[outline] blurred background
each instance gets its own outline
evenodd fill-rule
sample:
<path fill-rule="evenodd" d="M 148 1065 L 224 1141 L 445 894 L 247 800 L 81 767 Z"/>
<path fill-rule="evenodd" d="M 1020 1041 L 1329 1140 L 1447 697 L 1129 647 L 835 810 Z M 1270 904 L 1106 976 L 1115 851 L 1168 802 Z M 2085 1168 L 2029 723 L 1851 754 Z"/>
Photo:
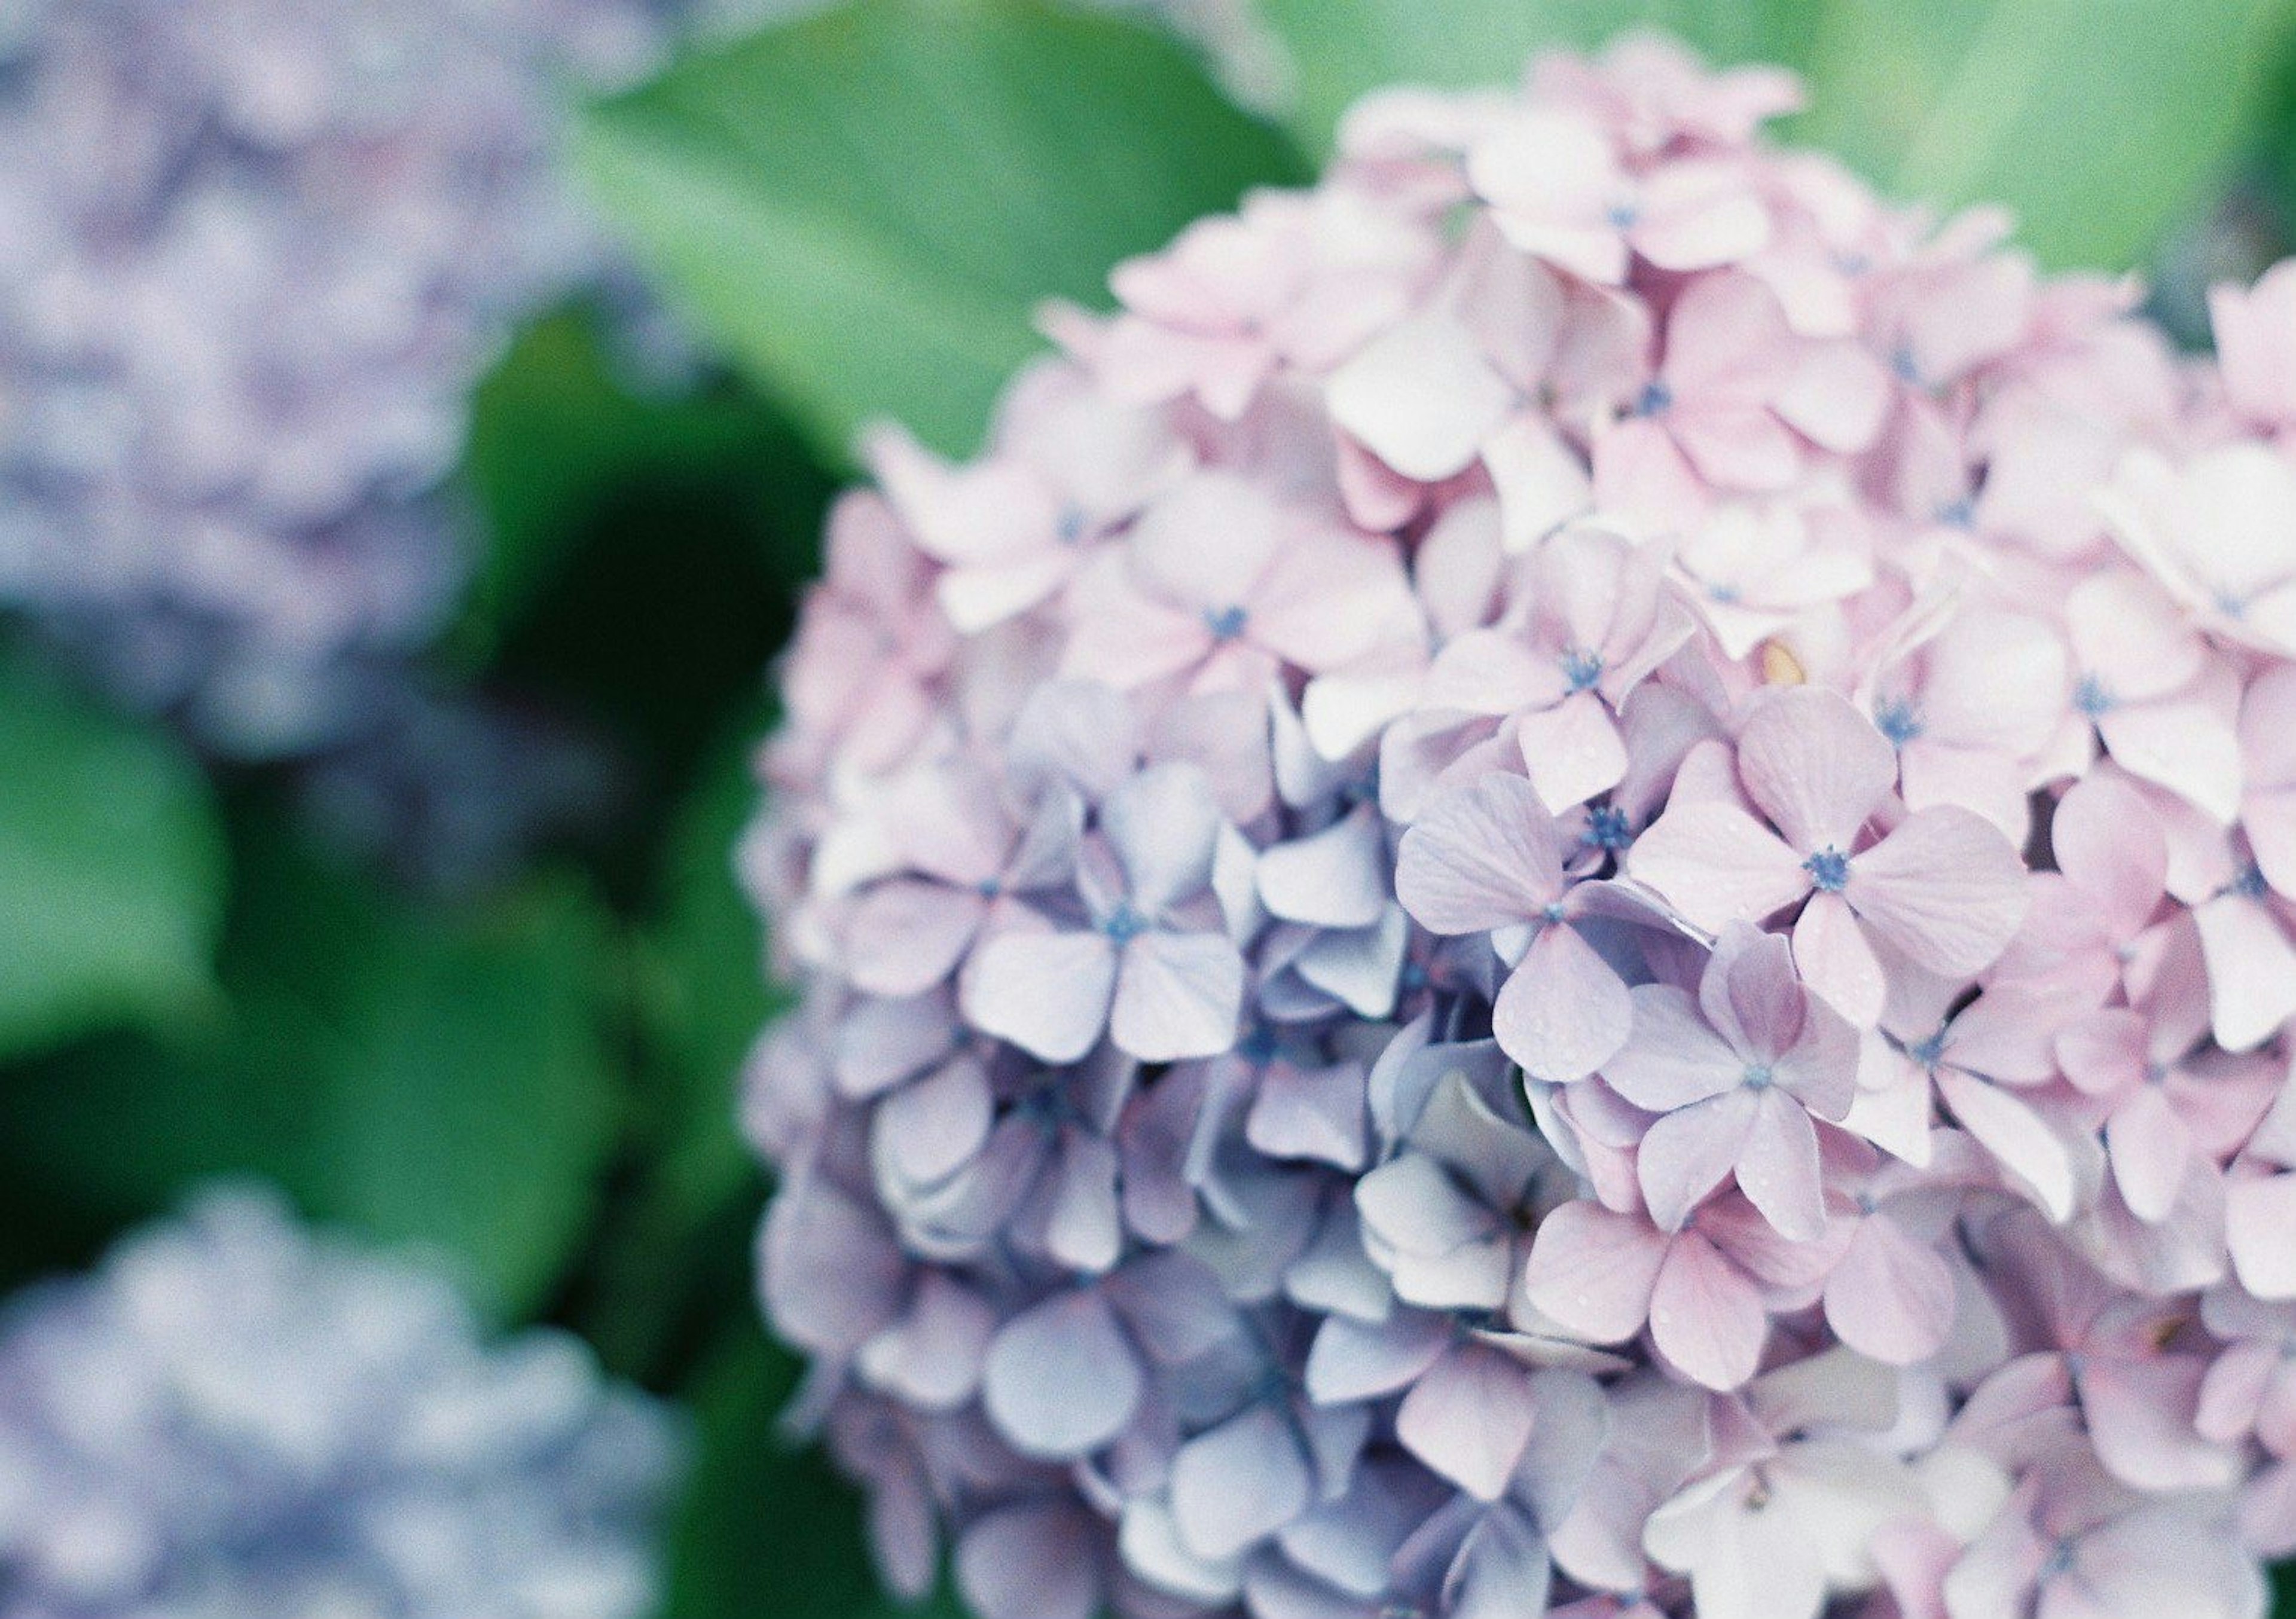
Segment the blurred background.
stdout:
<path fill-rule="evenodd" d="M 2211 282 L 2248 279 L 2296 245 L 2296 0 L 0 0 L 0 1294 L 87 1270 L 119 1237 L 219 1179 L 277 1188 L 303 1216 L 363 1241 L 426 1255 L 497 1334 L 546 1323 L 586 1340 L 604 1370 L 687 1411 L 692 1460 L 667 1533 L 665 1613 L 679 1619 L 857 1619 L 883 1613 L 849 1495 L 775 1427 L 797 1374 L 757 1325 L 749 1250 L 765 1190 L 738 1131 L 738 1071 L 776 1004 L 737 868 L 775 657 L 817 560 L 820 519 L 869 421 L 896 416 L 947 453 L 972 449 L 1048 297 L 1103 306 L 1109 267 L 1257 186 L 1304 180 L 1352 96 L 1394 79 L 1462 85 L 1513 78 L 1533 51 L 1656 24 L 1722 61 L 1782 61 L 1808 77 L 1811 107 L 1783 133 L 1837 152 L 1903 197 L 2007 203 L 2050 266 L 2144 272 L 2171 331 L 2199 342 Z"/>

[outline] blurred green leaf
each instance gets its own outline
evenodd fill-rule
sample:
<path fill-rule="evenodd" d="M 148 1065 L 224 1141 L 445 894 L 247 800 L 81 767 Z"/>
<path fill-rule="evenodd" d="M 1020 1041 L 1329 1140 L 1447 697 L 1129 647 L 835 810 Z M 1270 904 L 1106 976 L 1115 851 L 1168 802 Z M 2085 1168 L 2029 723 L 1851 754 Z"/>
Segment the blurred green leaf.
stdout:
<path fill-rule="evenodd" d="M 477 392 L 464 473 L 484 519 L 488 543 L 467 592 L 455 643 L 467 657 L 484 657 L 608 521 L 634 496 L 666 489 L 706 489 L 715 502 L 740 508 L 726 527 L 761 550 L 785 536 L 811 536 L 826 479 L 804 466 L 792 431 L 751 391 L 726 379 L 704 377 L 685 385 L 649 385 L 612 353 L 589 312 L 570 309 L 525 331 Z M 811 575 L 815 552 L 809 542 L 768 558 L 776 574 L 794 581 Z"/>
<path fill-rule="evenodd" d="M 2051 266 L 2126 268 L 2138 262 L 2237 148 L 2295 9 L 2285 0 L 1948 0 L 1912 8 L 1899 0 L 1828 0 L 1812 61 L 1813 109 L 1807 132 L 1904 196 L 1948 207 L 1991 200 L 2017 210 L 2025 241 Z"/>
<path fill-rule="evenodd" d="M 1283 38 L 1298 67 L 1300 95 L 1292 123 L 1312 150 L 1324 150 L 1345 108 L 1366 92 L 1399 82 L 1460 89 L 1515 83 L 1535 53 L 1554 47 L 1597 50 L 1624 31 L 1640 28 L 1666 29 L 1719 62 L 1760 61 L 1800 65 L 1822 0 L 1267 0 L 1266 13 Z"/>
<path fill-rule="evenodd" d="M 487 1304 L 522 1315 L 553 1287 L 589 1221 L 619 1116 L 605 1010 L 612 942 L 604 916 L 579 884 L 555 880 L 469 912 L 427 912 L 302 856 L 278 835 L 244 854 L 248 872 L 224 952 L 225 1016 L 169 1044 L 117 1039 L 8 1076 L 0 1096 L 0 1147 L 71 1197 L 129 1218 L 170 1206 L 191 1182 L 216 1174 L 252 1173 L 282 1182 L 316 1217 L 348 1222 L 379 1238 L 432 1243 L 461 1259 Z"/>
<path fill-rule="evenodd" d="M 894 415 L 946 451 L 977 444 L 991 400 L 1016 364 L 1038 347 L 1030 314 L 1045 297 L 1097 301 L 1112 264 L 1161 243 L 1194 217 L 1231 205 L 1249 184 L 1299 178 L 1300 162 L 1280 135 L 1225 102 L 1183 46 L 1138 25 L 1024 0 L 858 0 L 857 4 L 682 63 L 652 86 L 594 110 L 577 144 L 594 188 L 680 301 L 783 402 L 829 456 L 843 461 L 865 421 Z"/>
<path fill-rule="evenodd" d="M 110 1024 L 184 1012 L 211 993 L 213 948 L 222 919 L 227 875 L 224 842 L 206 780 L 195 762 L 158 728 L 118 716 L 73 692 L 25 656 L 0 656 L 0 1055 L 14 1054 Z"/>
<path fill-rule="evenodd" d="M 800 1369 L 786 1351 L 766 1343 L 753 1321 L 730 1332 L 688 1394 L 700 1433 L 700 1448 L 671 1547 L 671 1596 L 663 1619 L 964 1619 L 964 1609 L 948 1595 L 910 1607 L 885 1597 L 868 1556 L 859 1500 L 819 1451 L 781 1432 L 776 1420 L 795 1390 Z"/>
<path fill-rule="evenodd" d="M 785 995 L 769 983 L 762 928 L 755 910 L 735 879 L 734 863 L 741 838 L 759 807 L 760 791 L 750 759 L 766 722 L 741 724 L 672 830 L 667 850 L 659 922 L 650 934 L 652 1027 L 668 1068 L 662 1096 L 674 1107 L 663 1169 L 693 1206 L 705 1207 L 754 1177 L 754 1167 L 734 1128 L 737 1077 L 745 1055 L 767 1021 L 787 1003 Z"/>

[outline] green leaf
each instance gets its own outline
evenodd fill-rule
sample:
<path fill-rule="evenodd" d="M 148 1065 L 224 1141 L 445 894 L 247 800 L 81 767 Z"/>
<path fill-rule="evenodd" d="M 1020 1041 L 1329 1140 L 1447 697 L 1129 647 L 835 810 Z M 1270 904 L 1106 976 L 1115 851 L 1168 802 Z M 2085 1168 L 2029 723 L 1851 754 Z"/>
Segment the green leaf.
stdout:
<path fill-rule="evenodd" d="M 1914 8 L 1898 0 L 1829 0 L 1814 57 L 1811 135 L 1905 197 L 1946 206 L 2001 201 L 2018 212 L 2024 239 L 2051 266 L 2123 268 L 2140 262 L 2239 144 L 2292 12 L 2287 0 L 1951 0 Z"/>
<path fill-rule="evenodd" d="M 221 1174 L 254 1174 L 283 1183 L 315 1217 L 350 1223 L 380 1239 L 429 1243 L 460 1259 L 484 1302 L 522 1315 L 554 1286 L 590 1219 L 619 1112 L 606 1022 L 611 941 L 600 910 L 578 884 L 553 881 L 467 913 L 426 912 L 294 854 L 283 835 L 248 852 L 249 873 L 225 949 L 225 1015 L 170 1045 L 120 1039 L 8 1075 L 0 1091 L 0 1149 L 68 1198 L 127 1219 L 166 1208 L 196 1181 Z"/>
<path fill-rule="evenodd" d="M 1624 31 L 1642 27 L 1668 29 L 1718 62 L 1761 61 L 1799 65 L 1821 0 L 1267 0 L 1266 13 L 1298 64 L 1300 95 L 1293 123 L 1312 150 L 1323 151 L 1345 109 L 1365 92 L 1401 82 L 1457 89 L 1516 83 L 1537 52 L 1555 47 L 1597 50 Z"/>
<path fill-rule="evenodd" d="M 477 392 L 464 474 L 484 520 L 488 542 L 468 589 L 453 644 L 467 662 L 485 658 L 608 527 L 627 521 L 634 506 L 668 492 L 690 493 L 728 512 L 724 528 L 739 536 L 777 576 L 801 580 L 816 566 L 811 539 L 829 482 L 806 462 L 793 433 L 752 391 L 726 378 L 705 378 L 685 386 L 649 388 L 627 374 L 586 311 L 560 312 L 524 331 Z M 801 535 L 805 544 L 776 544 Z"/>
<path fill-rule="evenodd" d="M 867 1554 L 859 1500 L 819 1451 L 789 1437 L 775 1423 L 796 1387 L 800 1368 L 786 1351 L 766 1343 L 753 1321 L 730 1333 L 688 1395 L 700 1434 L 700 1450 L 672 1541 L 670 1596 L 663 1619 L 964 1619 L 964 1608 L 946 1594 L 916 1607 L 898 1605 L 884 1594 Z"/>
<path fill-rule="evenodd" d="M 211 955 L 221 922 L 227 877 L 224 842 L 205 777 L 185 751 L 159 730 L 114 715 L 79 697 L 21 655 L 0 657 L 0 1055 L 16 1054 L 108 1025 L 184 1013 L 211 992 Z"/>
<path fill-rule="evenodd" d="M 1118 260 L 1160 245 L 1196 217 L 1230 206 L 1250 184 L 1300 178 L 1299 159 L 1278 134 L 1226 103 L 1184 46 L 1138 25 L 1023 0 L 858 0 L 857 4 L 682 63 L 652 86 L 594 109 L 578 135 L 577 154 L 596 192 L 680 302 L 784 403 L 828 454 L 843 461 L 861 424 L 889 414 L 952 453 L 977 443 L 991 401 L 1013 366 L 1040 346 L 1031 312 L 1048 296 L 1095 302 Z"/>

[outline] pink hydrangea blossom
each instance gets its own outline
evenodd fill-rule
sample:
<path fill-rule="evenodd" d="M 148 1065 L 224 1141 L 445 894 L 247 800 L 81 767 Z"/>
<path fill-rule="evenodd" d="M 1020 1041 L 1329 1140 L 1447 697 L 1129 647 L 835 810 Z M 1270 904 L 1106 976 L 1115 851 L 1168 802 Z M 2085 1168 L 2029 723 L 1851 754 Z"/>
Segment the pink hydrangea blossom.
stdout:
<path fill-rule="evenodd" d="M 890 1582 L 917 1595 L 943 1562 L 985 1619 L 2025 1619 L 2095 1614 L 2259 1619 L 2259 1558 L 2296 1549 L 2296 397 L 2283 376 L 2292 272 L 2217 296 L 2221 361 L 2179 362 L 2121 282 L 2043 275 L 1988 210 L 1937 224 L 1759 131 L 1798 92 L 1771 70 L 1712 74 L 1665 40 L 1636 38 L 1595 60 L 1548 57 L 1512 94 L 1388 93 L 1356 109 L 1317 186 L 1262 194 L 1116 273 L 1117 314 L 1054 313 L 1056 352 L 1018 378 L 982 456 L 944 463 L 889 429 L 869 440 L 880 488 L 843 504 L 785 676 L 787 722 L 762 759 L 772 800 L 742 858 L 801 1002 L 752 1062 L 745 1121 L 781 1182 L 759 1245 L 767 1312 L 815 1366 L 798 1407 L 873 1494 L 872 1534 Z"/>

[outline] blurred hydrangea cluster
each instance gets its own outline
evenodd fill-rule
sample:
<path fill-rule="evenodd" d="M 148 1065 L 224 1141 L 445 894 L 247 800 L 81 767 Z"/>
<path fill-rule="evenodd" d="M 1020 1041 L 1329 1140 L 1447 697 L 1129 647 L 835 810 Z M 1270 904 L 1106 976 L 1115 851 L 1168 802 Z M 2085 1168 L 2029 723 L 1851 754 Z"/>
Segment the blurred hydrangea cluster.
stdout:
<path fill-rule="evenodd" d="M 659 1599 L 652 1541 L 681 1446 L 666 1413 L 641 1396 L 603 1385 L 589 1352 L 572 1338 L 539 1330 L 494 1349 L 482 1345 L 473 1318 L 439 1276 L 302 1231 L 268 1194 L 229 1189 L 204 1195 L 182 1220 L 128 1238 L 94 1275 L 37 1289 L 14 1302 L 0 1328 L 0 1615 L 25 1619 L 644 1619 Z"/>
<path fill-rule="evenodd" d="M 0 37 L 0 601 L 27 610 L 137 705 L 178 713 L 209 746 L 252 757 L 299 754 L 356 730 L 397 660 L 431 634 L 462 574 L 458 525 L 439 485 L 460 453 L 471 388 L 512 320 L 606 275 L 610 262 L 596 226 L 552 164 L 562 81 L 610 86 L 644 70 L 664 42 L 653 0 L 11 0 Z"/>
<path fill-rule="evenodd" d="M 894 1586 L 924 1590 L 946 1543 L 964 1598 L 988 1619 L 1248 1614 L 1254 1619 L 1795 1619 L 2260 1615 L 2259 1558 L 2296 1551 L 2296 1117 L 2286 1040 L 2296 983 L 2296 268 L 2215 297 L 2218 363 L 2179 361 L 2121 281 L 2041 277 L 1988 211 L 1942 220 L 1883 204 L 1833 160 L 1763 138 L 1800 91 L 1778 71 L 1708 72 L 1661 41 L 1538 62 L 1522 94 L 1387 93 L 1355 108 L 1320 186 L 1259 195 L 1116 273 L 1117 315 L 1049 314 L 1060 353 L 1013 383 L 984 457 L 952 465 L 891 430 L 871 446 L 878 487 L 845 501 L 785 675 L 786 724 L 762 757 L 773 799 L 743 861 L 805 1002 L 754 1059 L 748 1127 L 782 1178 L 760 1243 L 769 1312 L 815 1363 L 803 1409 L 872 1495 L 875 1549 Z"/>

